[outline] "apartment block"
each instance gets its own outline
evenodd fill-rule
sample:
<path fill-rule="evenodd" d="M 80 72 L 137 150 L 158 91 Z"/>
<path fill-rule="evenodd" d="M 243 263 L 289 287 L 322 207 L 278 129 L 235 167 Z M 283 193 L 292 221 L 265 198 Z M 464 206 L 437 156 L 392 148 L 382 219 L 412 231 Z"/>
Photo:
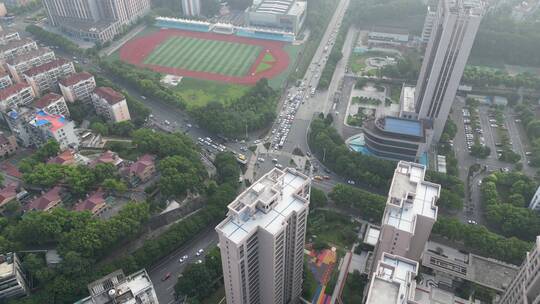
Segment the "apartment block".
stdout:
<path fill-rule="evenodd" d="M 540 186 L 539 186 L 536 191 L 534 195 L 529 204 L 529 208 L 532 210 L 539 212 L 540 212 Z"/>
<path fill-rule="evenodd" d="M 34 90 L 37 96 L 41 96 L 45 92 L 54 91 L 58 91 L 58 83 L 60 79 L 75 73 L 75 68 L 72 62 L 62 58 L 59 58 L 38 66 L 34 67 L 23 73 L 24 78 L 28 84 L 30 84 Z"/>
<path fill-rule="evenodd" d="M 13 83 L 9 75 L 9 74 L 6 73 L 2 71 L 0 71 L 0 90 L 5 88 L 11 86 Z"/>
<path fill-rule="evenodd" d="M 91 98 L 92 93 L 96 87 L 95 79 L 93 75 L 87 72 L 80 72 L 69 76 L 63 79 L 59 82 L 60 89 L 62 93 L 66 100 L 72 103 L 79 100 L 79 101 L 88 100 Z"/>
<path fill-rule="evenodd" d="M 76 302 L 76 304 L 107 304 L 111 303 L 138 304 L 159 304 L 153 284 L 146 270 L 142 269 L 128 276 L 126 276 L 122 270 L 117 270 L 93 282 L 88 285 L 89 296 Z"/>
<path fill-rule="evenodd" d="M 187 16 L 199 16 L 201 11 L 201 5 L 200 0 L 181 0 L 182 10 L 183 14 Z"/>
<path fill-rule="evenodd" d="M 527 253 L 526 257 L 517 274 L 509 286 L 499 302 L 499 304 L 535 304 L 540 303 L 540 236 L 537 236 L 535 244 L 531 251 Z"/>
<path fill-rule="evenodd" d="M 38 109 L 40 109 L 50 114 L 61 115 L 66 117 L 70 116 L 69 110 L 63 96 L 55 93 L 48 93 L 42 97 L 35 102 L 34 106 Z"/>
<path fill-rule="evenodd" d="M 274 168 L 237 197 L 228 207 L 227 218 L 215 228 L 219 236 L 227 304 L 249 303 L 276 304 L 294 303 L 301 293 L 303 269 L 303 256 L 310 191 L 310 178 L 291 168 L 282 170 Z"/>
<path fill-rule="evenodd" d="M 16 152 L 16 151 L 18 147 L 15 136 L 11 135 L 7 135 L 2 132 L 0 132 L 0 157 L 6 157 Z"/>
<path fill-rule="evenodd" d="M 37 49 L 29 52 L 15 57 L 6 61 L 6 68 L 16 82 L 21 82 L 25 79 L 22 74 L 32 68 L 46 63 L 56 59 L 54 52 L 48 48 L 44 47 L 40 47 Z"/>
<path fill-rule="evenodd" d="M 19 144 L 25 147 L 38 147 L 52 139 L 59 143 L 62 150 L 69 148 L 77 148 L 79 145 L 79 139 L 75 132 L 75 127 L 74 122 L 69 120 L 62 115 L 50 114 L 42 110 L 36 111 L 26 107 L 21 107 L 2 114 L 5 120 L 13 134 L 15 135 Z"/>
<path fill-rule="evenodd" d="M 412 260 L 395 255 L 384 253 L 377 264 L 368 288 L 366 290 L 367 293 L 366 304 L 464 304 L 471 304 L 469 300 L 460 298 L 451 293 L 433 286 L 423 286 L 417 285 L 416 280 L 419 270 L 419 264 Z"/>
<path fill-rule="evenodd" d="M 23 38 L 25 39 L 15 40 L 11 41 L 4 45 L 0 45 L 0 60 L 4 62 L 15 57 L 29 52 L 33 50 L 37 50 L 38 48 L 36 42 L 27 38 Z"/>
<path fill-rule="evenodd" d="M 440 185 L 424 181 L 426 167 L 416 163 L 400 161 L 397 165 L 390 188 L 383 217 L 378 243 L 375 249 L 375 261 L 379 261 L 384 252 L 394 255 L 398 255 L 411 260 L 419 261 L 429 237 L 432 227 L 436 220 L 438 209 L 435 204 L 440 194 Z"/>
<path fill-rule="evenodd" d="M 92 97 L 92 103 L 98 115 L 102 116 L 109 121 L 116 123 L 123 121 L 130 120 L 130 116 L 129 111 L 125 97 L 120 93 L 109 87 L 99 87 L 94 90 Z"/>
<path fill-rule="evenodd" d="M 23 297 L 30 293 L 29 291 L 22 267 L 20 261 L 15 253 L 0 254 L 0 303 L 12 299 Z"/>
<path fill-rule="evenodd" d="M 34 92 L 31 86 L 25 83 L 17 83 L 10 86 L 0 90 L 0 111 L 5 111 L 10 108 L 17 106 L 28 105 L 32 102 L 35 96 Z"/>
<path fill-rule="evenodd" d="M 0 45 L 4 45 L 12 41 L 19 40 L 21 39 L 19 33 L 15 31 L 6 31 L 2 30 L 1 32 L 0 30 Z"/>

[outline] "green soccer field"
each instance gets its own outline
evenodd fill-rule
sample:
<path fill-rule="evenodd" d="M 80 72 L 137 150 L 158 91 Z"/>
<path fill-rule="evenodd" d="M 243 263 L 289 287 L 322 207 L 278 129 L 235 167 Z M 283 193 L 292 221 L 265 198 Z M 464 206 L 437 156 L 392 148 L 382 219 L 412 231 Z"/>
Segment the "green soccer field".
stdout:
<path fill-rule="evenodd" d="M 189 37 L 178 36 L 169 38 L 161 44 L 145 59 L 144 63 L 168 67 L 178 68 L 200 72 L 207 72 L 232 76 L 243 76 L 247 74 L 262 50 L 262 47 L 252 45 L 222 41 L 201 39 Z"/>

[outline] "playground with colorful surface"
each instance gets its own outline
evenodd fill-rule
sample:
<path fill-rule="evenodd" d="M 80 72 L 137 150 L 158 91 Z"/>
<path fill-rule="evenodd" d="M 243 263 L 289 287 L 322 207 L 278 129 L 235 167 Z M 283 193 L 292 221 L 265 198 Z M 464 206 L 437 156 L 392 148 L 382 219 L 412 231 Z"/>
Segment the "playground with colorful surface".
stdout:
<path fill-rule="evenodd" d="M 139 36 L 127 42 L 119 51 L 119 60 L 144 68 L 148 68 L 157 72 L 162 73 L 234 84 L 252 85 L 262 78 L 272 79 L 287 71 L 290 63 L 289 53 L 284 49 L 286 42 L 271 41 L 211 33 L 196 32 L 172 29 L 162 29 L 158 31 Z"/>
<path fill-rule="evenodd" d="M 330 249 L 325 249 L 317 253 L 315 250 L 310 250 L 308 264 L 308 268 L 311 272 L 318 283 L 318 286 L 311 300 L 311 303 L 316 304 L 326 304 L 330 302 L 332 296 L 325 293 L 326 286 L 328 283 L 336 266 L 337 258 L 337 253 L 335 248 Z"/>

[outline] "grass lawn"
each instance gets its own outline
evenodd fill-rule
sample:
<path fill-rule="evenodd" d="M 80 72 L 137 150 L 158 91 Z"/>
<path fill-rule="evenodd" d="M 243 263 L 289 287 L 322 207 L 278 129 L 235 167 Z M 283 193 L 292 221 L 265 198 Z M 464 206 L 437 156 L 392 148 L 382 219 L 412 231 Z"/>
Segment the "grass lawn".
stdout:
<path fill-rule="evenodd" d="M 203 80 L 191 78 L 183 78 L 182 81 L 175 89 L 176 94 L 183 98 L 188 108 L 199 107 L 203 106 L 212 101 L 218 101 L 224 104 L 228 104 L 245 94 L 245 92 L 250 88 L 249 86 L 221 83 L 207 80 Z"/>
<path fill-rule="evenodd" d="M 302 293 L 302 297 L 310 302 L 313 297 L 317 288 L 319 283 L 316 280 L 313 274 L 307 265 L 307 258 L 308 257 L 304 256 L 304 267 L 305 279 L 303 280 Z"/>
<path fill-rule="evenodd" d="M 353 53 L 350 57 L 350 62 L 349 64 L 351 69 L 353 73 L 358 73 L 364 70 L 366 66 L 365 61 L 367 57 L 362 54 Z"/>
<path fill-rule="evenodd" d="M 265 62 L 261 62 L 257 67 L 255 73 L 256 74 L 263 72 L 272 68 L 272 65 L 269 64 Z"/>
<path fill-rule="evenodd" d="M 262 61 L 265 62 L 272 63 L 270 62 L 275 62 L 276 60 L 274 56 L 270 53 L 266 53 L 264 56 Z"/>
<path fill-rule="evenodd" d="M 201 39 L 190 37 L 180 37 L 171 37 L 159 45 L 144 61 L 145 64 L 151 64 L 169 67 L 186 69 L 193 71 L 208 72 L 233 76 L 242 76 L 246 75 L 256 59 L 262 48 L 258 46 L 245 44 L 222 41 Z"/>
<path fill-rule="evenodd" d="M 216 290 L 213 294 L 206 298 L 201 301 L 201 304 L 218 304 L 225 296 L 225 292 L 223 284 L 219 289 Z M 222 302 L 225 303 L 225 302 L 226 301 Z"/>
<path fill-rule="evenodd" d="M 293 73 L 295 68 L 297 64 L 299 53 L 303 47 L 290 44 L 284 45 L 284 49 L 288 54 L 290 63 L 288 69 L 277 76 L 269 80 L 269 83 L 271 87 L 277 90 L 281 89 L 284 86 L 285 82 L 291 73 Z"/>
<path fill-rule="evenodd" d="M 335 212 L 322 210 L 315 210 L 309 213 L 308 222 L 307 237 L 336 247 L 340 249 L 350 248 L 358 236 L 357 233 L 358 224 L 352 222 L 350 217 Z"/>

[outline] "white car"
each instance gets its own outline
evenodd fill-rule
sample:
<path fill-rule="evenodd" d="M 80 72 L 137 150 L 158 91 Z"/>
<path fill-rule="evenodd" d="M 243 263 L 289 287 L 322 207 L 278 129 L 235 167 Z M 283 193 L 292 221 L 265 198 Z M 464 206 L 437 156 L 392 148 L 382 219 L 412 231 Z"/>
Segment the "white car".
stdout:
<path fill-rule="evenodd" d="M 351 185 L 355 185 L 355 181 L 351 180 L 348 180 L 347 183 Z"/>
<path fill-rule="evenodd" d="M 188 257 L 189 256 L 185 255 L 183 256 L 179 259 L 179 263 L 183 263 L 183 262 L 187 261 Z"/>
<path fill-rule="evenodd" d="M 468 223 L 472 225 L 477 225 L 477 222 L 474 220 L 468 220 Z"/>
<path fill-rule="evenodd" d="M 199 249 L 196 254 L 196 256 L 201 256 L 204 252 L 204 250 L 203 249 Z"/>

